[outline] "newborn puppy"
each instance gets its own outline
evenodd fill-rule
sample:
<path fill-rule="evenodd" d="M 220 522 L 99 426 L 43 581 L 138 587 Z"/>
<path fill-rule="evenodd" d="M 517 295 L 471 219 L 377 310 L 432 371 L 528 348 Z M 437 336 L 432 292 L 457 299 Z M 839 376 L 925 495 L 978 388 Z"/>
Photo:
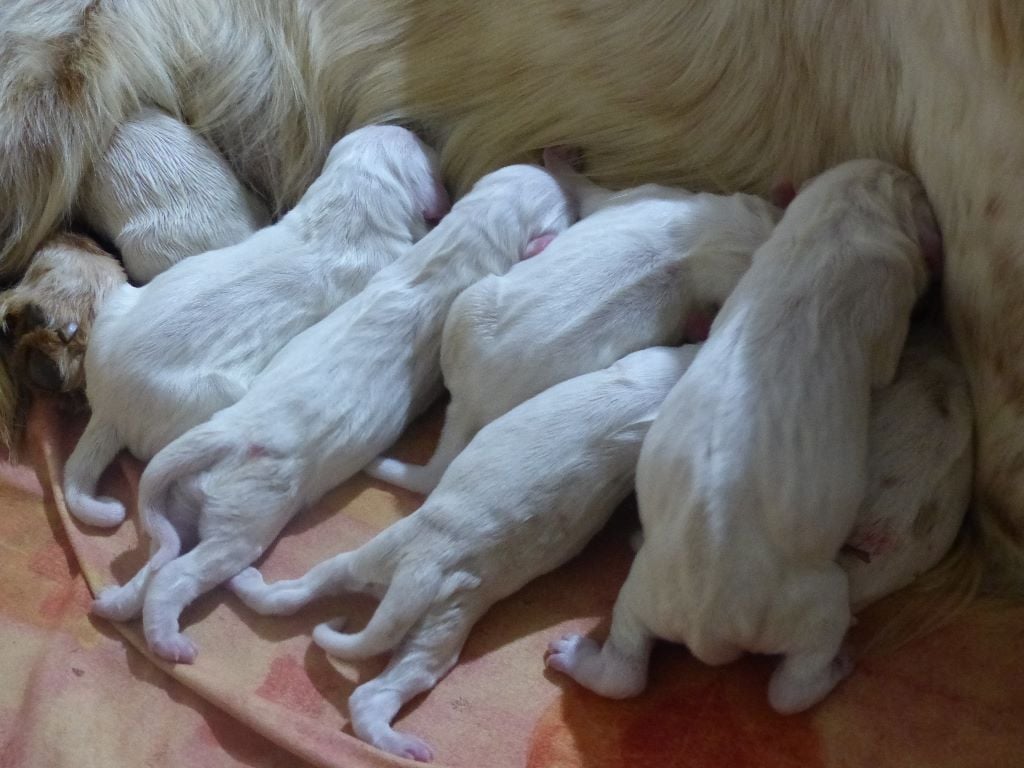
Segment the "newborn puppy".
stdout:
<path fill-rule="evenodd" d="M 423 467 L 384 458 L 367 468 L 370 475 L 420 493 L 430 492 L 453 459 L 480 428 L 532 396 L 564 380 L 605 367 L 632 351 L 658 345 L 682 342 L 687 318 L 712 317 L 749 265 L 752 253 L 769 237 L 780 212 L 764 200 L 748 195 L 723 196 L 693 193 L 651 184 L 623 192 L 605 191 L 572 170 L 558 152 L 546 150 L 545 163 L 573 194 L 586 217 L 557 238 L 541 255 L 517 265 L 505 275 L 488 277 L 465 291 L 454 304 L 444 327 L 440 363 L 451 399 L 439 444 L 431 460 Z"/>
<path fill-rule="evenodd" d="M 857 514 L 856 524 L 837 560 L 848 575 L 852 608 L 856 610 L 910 584 L 916 577 L 936 565 L 949 550 L 961 526 L 970 499 L 973 464 L 972 424 L 973 414 L 965 372 L 951 354 L 940 327 L 933 323 L 912 328 L 893 384 L 877 392 L 872 400 L 866 497 Z"/>
<path fill-rule="evenodd" d="M 849 583 L 836 557 L 853 530 L 865 494 L 870 392 L 892 381 L 904 345 L 911 309 L 927 280 L 923 250 L 938 242 L 937 229 L 921 185 L 911 176 L 880 161 L 862 160 L 843 164 L 810 182 L 794 201 L 722 309 L 697 360 L 669 396 L 645 441 L 637 471 L 638 502 L 645 538 L 616 603 L 610 635 L 603 648 L 578 636 L 554 643 L 547 663 L 603 696 L 622 697 L 637 694 L 646 684 L 648 659 L 655 636 L 686 644 L 696 657 L 707 664 L 726 664 L 746 651 L 784 656 L 770 681 L 769 703 L 783 714 L 808 708 L 825 696 L 850 668 L 839 650 L 851 620 Z"/>
<path fill-rule="evenodd" d="M 154 108 L 144 108 L 118 129 L 105 153 L 96 162 L 82 185 L 80 216 L 117 246 L 129 278 L 136 283 L 145 283 L 185 257 L 239 243 L 270 220 L 264 205 L 239 182 L 221 155 L 205 140 L 181 122 Z"/>
<path fill-rule="evenodd" d="M 432 759 L 430 747 L 414 736 L 397 732 L 389 725 L 401 707 L 413 697 L 433 687 L 453 666 L 472 627 L 493 604 L 576 555 L 599 529 L 629 491 L 641 442 L 660 403 L 691 362 L 697 347 L 655 348 L 633 353 L 608 368 L 563 382 L 530 399 L 482 429 L 450 466 L 436 489 L 416 512 L 392 525 L 361 548 L 324 561 L 301 578 L 267 586 L 254 568 L 233 578 L 231 588 L 259 613 L 290 614 L 316 597 L 354 591 L 369 592 L 384 597 L 365 630 L 343 635 L 327 624 L 316 627 L 313 640 L 329 653 L 346 658 L 368 657 L 397 648 L 384 674 L 356 688 L 349 702 L 354 733 L 383 750 L 418 760 Z"/>
<path fill-rule="evenodd" d="M 145 109 L 118 130 L 106 152 L 98 159 L 84 181 L 79 214 L 95 230 L 117 244 L 129 277 L 142 283 L 175 260 L 240 241 L 268 219 L 262 205 L 244 190 L 217 152 L 186 126 L 156 110 Z M 61 233 L 43 244 L 18 286 L 0 295 L 0 325 L 7 354 L 6 368 L 0 371 L 0 390 L 14 386 L 5 398 L 20 410 L 28 404 L 25 395 L 31 389 L 78 394 L 84 386 L 84 357 L 96 312 L 112 290 L 126 281 L 124 272 L 113 256 L 85 237 Z M 0 443 L 17 442 L 0 427 Z M 6 369 L 14 372 L 18 380 L 8 383 Z"/>
<path fill-rule="evenodd" d="M 434 153 L 407 130 L 391 126 L 373 126 L 356 131 L 335 144 L 321 174 L 296 207 L 275 225 L 259 231 L 241 243 L 184 260 L 140 289 L 125 285 L 107 301 L 97 319 L 85 361 L 87 392 L 93 416 L 65 468 L 65 492 L 69 509 L 80 521 L 99 526 L 118 525 L 126 513 L 120 501 L 93 496 L 99 475 L 123 446 L 146 460 L 177 437 L 244 395 L 252 380 L 288 341 L 364 288 L 373 275 L 408 251 L 427 232 L 427 219 L 440 216 L 448 205 Z"/>
<path fill-rule="evenodd" d="M 140 480 L 140 508 L 155 549 L 149 563 L 126 587 L 100 595 L 96 611 L 108 617 L 126 618 L 136 613 L 142 598 L 145 636 L 154 653 L 172 661 L 191 662 L 196 655 L 195 645 L 177 630 L 180 611 L 198 596 L 239 572 L 259 556 L 298 510 L 353 474 L 399 436 L 404 428 L 436 395 L 440 387 L 439 348 L 444 317 L 457 294 L 484 275 L 505 271 L 533 247 L 535 239 L 552 237 L 570 224 L 570 208 L 560 185 L 546 172 L 534 166 L 511 166 L 482 178 L 441 223 L 403 258 L 378 273 L 359 295 L 289 342 L 253 381 L 245 396 L 167 446 L 154 458 Z M 189 553 L 178 558 L 182 544 L 200 540 Z"/>
<path fill-rule="evenodd" d="M 869 428 L 867 490 L 851 534 L 837 559 L 849 578 L 851 606 L 856 611 L 911 584 L 921 574 L 935 566 L 950 549 L 961 526 L 969 502 L 972 473 L 972 411 L 968 385 L 962 366 L 953 358 L 940 325 L 929 323 L 912 327 L 893 383 L 873 393 Z M 632 548 L 637 551 L 642 544 L 642 535 Z"/>

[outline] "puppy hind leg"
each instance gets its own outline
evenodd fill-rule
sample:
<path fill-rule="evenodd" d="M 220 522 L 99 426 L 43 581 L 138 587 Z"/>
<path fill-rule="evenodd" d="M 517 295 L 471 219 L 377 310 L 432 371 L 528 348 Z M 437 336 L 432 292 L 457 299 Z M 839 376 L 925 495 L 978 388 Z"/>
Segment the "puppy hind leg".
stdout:
<path fill-rule="evenodd" d="M 785 656 L 773 674 L 769 686 L 769 701 L 773 709 L 785 715 L 806 710 L 824 698 L 852 669 L 852 662 L 843 649 L 842 644 L 851 623 L 848 579 L 838 565 L 832 564 L 825 572 L 811 577 L 811 581 L 790 591 L 792 598 L 802 603 L 797 609 L 796 618 L 790 622 L 792 636 L 796 638 L 795 647 L 785 649 Z"/>
<path fill-rule="evenodd" d="M 450 404 L 436 449 L 427 463 L 423 465 L 416 465 L 388 458 L 380 458 L 370 463 L 364 471 L 372 477 L 416 493 L 429 494 L 437 485 L 450 464 L 471 440 L 477 431 L 457 409 Z"/>
<path fill-rule="evenodd" d="M 115 527 L 123 521 L 126 513 L 124 505 L 118 500 L 108 497 L 98 497 L 94 495 L 100 478 L 107 466 L 112 462 L 123 446 L 119 437 L 112 427 L 93 415 L 67 462 L 64 471 L 64 490 L 67 506 L 71 514 L 82 522 L 99 527 Z"/>
<path fill-rule="evenodd" d="M 155 572 L 180 554 L 183 536 L 193 540 L 195 532 L 195 521 L 186 509 L 176 509 L 175 519 L 181 531 L 166 517 L 159 515 L 159 523 L 153 524 L 152 514 L 143 516 L 150 539 L 150 558 L 129 582 L 120 587 L 109 587 L 99 593 L 92 606 L 92 613 L 112 621 L 127 621 L 136 617 L 142 612 L 146 591 Z"/>
<path fill-rule="evenodd" d="M 157 656 L 176 663 L 193 663 L 198 651 L 194 643 L 178 630 L 181 612 L 198 597 L 239 573 L 261 555 L 265 547 L 276 535 L 276 531 L 268 537 L 211 538 L 202 541 L 190 552 L 167 563 L 154 574 L 146 594 L 143 609 L 143 624 L 147 643 Z"/>
<path fill-rule="evenodd" d="M 369 658 L 394 648 L 420 619 L 430 607 L 441 587 L 442 577 L 438 569 L 417 565 L 404 567 L 400 565 L 384 597 L 365 628 L 357 633 L 342 633 L 329 623 L 318 625 L 313 631 L 313 641 L 331 655 L 347 659 L 358 659 Z"/>
<path fill-rule="evenodd" d="M 631 592 L 639 587 L 632 569 L 615 605 L 610 633 L 602 648 L 596 642 L 581 635 L 569 635 L 550 643 L 544 663 L 550 668 L 565 673 L 582 685 L 600 695 L 611 698 L 627 698 L 638 694 L 646 687 L 648 663 L 654 640 L 653 635 L 640 619 L 632 606 Z"/>
<path fill-rule="evenodd" d="M 109 587 L 102 590 L 93 601 L 91 610 L 93 614 L 112 621 L 124 622 L 133 619 L 142 612 L 147 588 L 155 571 L 153 558 L 160 546 L 157 542 L 151 540 L 150 559 L 135 575 L 131 580 L 122 586 Z"/>
<path fill-rule="evenodd" d="M 455 664 L 470 631 L 486 608 L 447 604 L 432 608 L 399 647 L 381 675 L 356 688 L 349 700 L 349 709 L 353 730 L 359 738 L 389 753 L 424 762 L 432 760 L 434 756 L 429 745 L 415 736 L 395 730 L 391 724 L 402 707 L 416 696 L 433 688 Z"/>
<path fill-rule="evenodd" d="M 361 584 L 354 578 L 351 567 L 353 552 L 344 552 L 316 565 L 300 578 L 281 581 L 268 585 L 256 568 L 249 567 L 231 579 L 228 586 L 249 608 L 262 615 L 289 615 L 316 599 L 349 591 L 358 591 Z"/>

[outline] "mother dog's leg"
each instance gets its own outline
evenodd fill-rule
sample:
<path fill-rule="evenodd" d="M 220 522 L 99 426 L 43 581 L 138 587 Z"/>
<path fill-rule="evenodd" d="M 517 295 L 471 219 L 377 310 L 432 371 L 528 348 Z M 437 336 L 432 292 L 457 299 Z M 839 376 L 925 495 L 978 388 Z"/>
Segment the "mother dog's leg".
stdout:
<path fill-rule="evenodd" d="M 976 414 L 977 433 L 975 506 L 986 552 L 995 565 L 992 575 L 995 586 L 1024 592 L 1024 331 L 1024 173 L 1024 12 L 1024 6 L 1004 0 L 983 3 L 942 4 L 929 17 L 907 7 L 903 46 L 907 52 L 906 90 L 916 95 L 912 156 L 942 226 L 946 250 L 944 291 L 950 323 L 969 376 Z"/>

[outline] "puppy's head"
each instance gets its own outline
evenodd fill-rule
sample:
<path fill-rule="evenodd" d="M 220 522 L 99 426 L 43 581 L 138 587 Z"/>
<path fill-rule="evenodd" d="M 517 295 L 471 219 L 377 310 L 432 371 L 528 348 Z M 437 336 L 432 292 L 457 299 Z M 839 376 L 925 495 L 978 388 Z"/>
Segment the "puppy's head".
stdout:
<path fill-rule="evenodd" d="M 893 226 L 915 245 L 915 265 L 934 273 L 940 267 L 942 258 L 942 241 L 940 229 L 922 184 L 915 176 L 890 163 L 875 159 L 859 159 L 840 164 L 803 184 L 790 207 L 800 211 L 803 216 L 813 213 L 821 214 L 822 210 L 830 207 L 840 215 L 860 217 L 863 222 L 873 219 L 880 227 Z M 926 281 L 922 271 L 920 289 Z"/>
<path fill-rule="evenodd" d="M 328 159 L 328 165 L 343 157 L 357 156 L 363 164 L 392 181 L 402 192 L 414 222 L 417 239 L 423 235 L 428 227 L 435 225 L 450 211 L 451 203 L 443 181 L 438 154 L 411 131 L 395 125 L 372 125 L 357 130 L 337 142 Z"/>
<path fill-rule="evenodd" d="M 548 171 L 535 165 L 518 164 L 504 167 L 482 177 L 465 197 L 467 205 L 478 206 L 482 209 L 501 210 L 505 216 L 512 217 L 518 222 L 525 236 L 520 258 L 527 258 L 540 252 L 552 239 L 571 225 L 577 217 L 575 204 L 559 180 Z M 485 212 L 481 218 L 488 219 Z"/>

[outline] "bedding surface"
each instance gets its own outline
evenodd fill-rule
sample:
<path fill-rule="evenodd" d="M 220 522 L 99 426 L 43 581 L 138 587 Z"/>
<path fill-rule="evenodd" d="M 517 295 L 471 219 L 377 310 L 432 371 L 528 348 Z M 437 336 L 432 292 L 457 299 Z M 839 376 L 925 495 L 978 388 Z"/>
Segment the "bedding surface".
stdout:
<path fill-rule="evenodd" d="M 628 504 L 577 559 L 496 606 L 475 629 L 456 668 L 437 688 L 405 709 L 395 724 L 431 742 L 439 765 L 463 768 L 774 767 L 1011 766 L 1024 764 L 1024 694 L 1020 658 L 1024 640 L 1024 605 L 981 599 L 945 628 L 894 650 L 877 650 L 862 657 L 853 676 L 820 706 L 798 716 L 780 717 L 767 706 L 766 685 L 774 660 L 755 657 L 714 670 L 695 663 L 681 647 L 660 646 L 655 654 L 649 691 L 634 701 L 601 700 L 543 668 L 543 652 L 550 638 L 569 631 L 605 633 L 613 602 L 630 564 L 629 536 L 637 521 Z M 355 685 L 382 670 L 385 659 L 349 664 L 330 659 L 309 641 L 316 623 L 343 614 L 358 628 L 372 605 L 364 598 L 324 601 L 287 618 L 262 618 L 248 611 L 223 588 L 204 596 L 184 614 L 183 625 L 201 647 L 195 666 L 169 666 L 147 655 L 138 624 L 114 625 L 88 616 L 91 592 L 128 579 L 146 558 L 133 503 L 141 465 L 123 456 L 107 471 L 102 490 L 129 502 L 129 519 L 114 533 L 89 529 L 68 516 L 59 487 L 61 468 L 85 422 L 42 400 L 31 411 L 24 466 L 0 465 L 0 649 L 0 766 L 299 766 L 350 768 L 407 764 L 355 740 L 347 724 L 347 698 Z M 258 565 L 269 580 L 294 577 L 328 555 L 356 546 L 418 506 L 419 497 L 357 475 L 293 522 Z M 419 462 L 429 457 L 443 413 L 436 407 L 403 438 L 394 455 Z M 862 616 L 855 639 L 908 609 L 904 597 L 882 603 Z"/>

